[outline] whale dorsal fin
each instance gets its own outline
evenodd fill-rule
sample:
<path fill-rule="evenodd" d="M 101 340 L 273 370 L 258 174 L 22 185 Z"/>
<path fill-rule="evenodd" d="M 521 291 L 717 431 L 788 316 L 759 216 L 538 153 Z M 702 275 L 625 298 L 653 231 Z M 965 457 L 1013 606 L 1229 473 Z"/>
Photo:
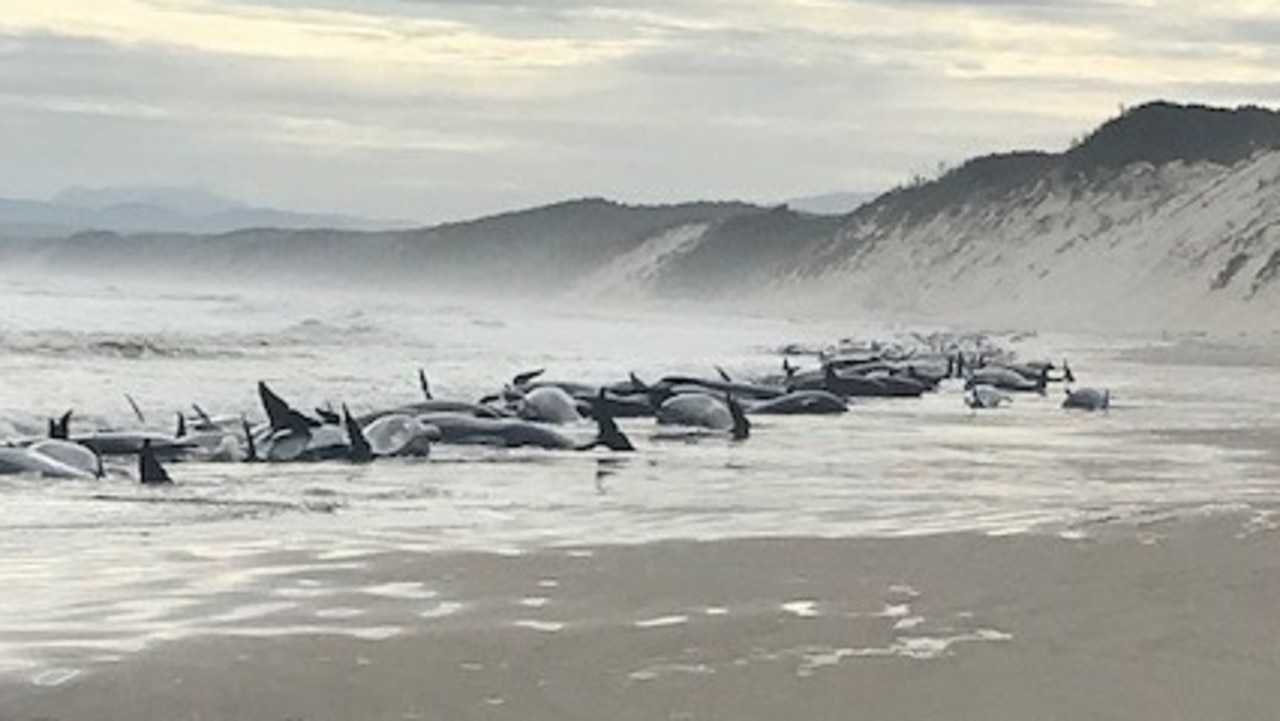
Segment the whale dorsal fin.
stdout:
<path fill-rule="evenodd" d="M 373 460 L 373 454 L 372 449 L 360 426 L 352 417 L 346 404 L 342 404 L 342 418 L 348 434 L 350 449 L 350 461 L 357 463 L 366 463 Z"/>
<path fill-rule="evenodd" d="M 211 427 L 214 425 L 211 417 L 198 403 L 192 403 L 191 406 L 197 416 L 204 425 Z"/>
<path fill-rule="evenodd" d="M 750 423 L 742 407 L 738 402 L 731 394 L 726 394 L 725 399 L 733 419 L 733 426 L 731 430 L 731 435 L 733 440 L 738 441 L 744 440 L 748 438 L 750 434 Z"/>
<path fill-rule="evenodd" d="M 141 483 L 147 485 L 158 485 L 173 484 L 172 480 L 166 471 L 156 458 L 150 439 L 144 439 L 139 455 L 139 475 Z"/>
<path fill-rule="evenodd" d="M 258 392 L 272 430 L 288 429 L 300 432 L 309 432 L 310 428 L 320 426 L 319 422 L 310 419 L 294 410 L 282 399 L 268 388 L 264 381 L 258 381 Z"/>
<path fill-rule="evenodd" d="M 420 368 L 418 371 L 418 378 L 420 387 L 425 399 L 429 401 L 434 399 L 430 387 L 426 374 L 424 369 Z"/>

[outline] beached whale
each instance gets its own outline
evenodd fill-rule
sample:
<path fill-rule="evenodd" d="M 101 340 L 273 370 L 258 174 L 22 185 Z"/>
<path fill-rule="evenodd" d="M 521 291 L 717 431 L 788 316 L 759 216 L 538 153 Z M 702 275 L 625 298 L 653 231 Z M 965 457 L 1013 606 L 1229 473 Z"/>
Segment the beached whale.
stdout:
<path fill-rule="evenodd" d="M 583 420 L 579 408 L 579 402 L 566 390 L 558 386 L 540 386 L 532 389 L 524 393 L 515 404 L 517 415 L 523 420 L 557 424 L 573 423 Z"/>
<path fill-rule="evenodd" d="M 664 425 L 678 425 L 727 432 L 737 441 L 749 437 L 751 427 L 742 406 L 730 395 L 719 396 L 698 392 L 675 395 L 664 401 L 656 410 L 655 416 L 658 423 Z"/>
<path fill-rule="evenodd" d="M 424 369 L 419 369 L 418 375 L 419 385 L 423 395 L 423 400 L 368 412 L 355 417 L 361 426 L 365 427 L 382 417 L 392 415 L 416 416 L 431 413 L 458 413 L 482 417 L 497 418 L 509 416 L 507 412 L 487 404 L 460 400 L 435 398 Z"/>
<path fill-rule="evenodd" d="M 55 458 L 33 450 L 29 447 L 0 447 L 0 475 L 28 475 L 59 479 L 95 479 L 96 473 L 78 468 Z"/>
<path fill-rule="evenodd" d="M 630 441 L 618 428 L 607 410 L 599 408 L 592 412 L 598 426 L 595 438 L 588 442 L 579 442 L 554 428 L 534 422 L 511 418 L 507 419 L 478 418 L 474 416 L 450 413 L 431 413 L 417 417 L 421 423 L 438 429 L 441 443 L 511 447 L 534 447 L 555 450 L 585 450 L 599 446 L 618 451 L 628 451 L 633 449 Z"/>
<path fill-rule="evenodd" d="M 438 428 L 423 423 L 415 416 L 404 414 L 389 414 L 363 426 L 362 431 L 368 442 L 374 457 L 425 457 L 429 455 L 431 443 L 440 439 L 440 432 Z"/>
<path fill-rule="evenodd" d="M 728 394 L 740 398 L 765 400 L 775 398 L 785 394 L 787 390 L 779 387 L 731 381 L 723 378 L 711 379 L 673 375 L 664 377 L 649 387 L 648 391 L 651 395 L 664 399 L 671 396 L 692 392 L 700 392 L 717 395 Z"/>
<path fill-rule="evenodd" d="M 999 366 L 989 366 L 972 369 L 966 381 L 966 390 L 981 384 L 1005 391 L 1016 392 L 1032 392 L 1044 394 L 1047 381 L 1047 376 L 1043 374 L 1033 379 L 1007 367 Z"/>
<path fill-rule="evenodd" d="M 102 456 L 86 446 L 72 441 L 51 438 L 42 440 L 28 446 L 26 450 L 51 458 L 78 470 L 96 477 L 101 478 L 104 474 Z"/>
<path fill-rule="evenodd" d="M 1069 389 L 1065 390 L 1065 397 L 1061 407 L 1071 409 L 1080 409 L 1090 411 L 1105 410 L 1109 408 L 1110 400 L 1110 390 L 1084 387 L 1073 390 Z"/>
<path fill-rule="evenodd" d="M 978 384 L 967 389 L 965 396 L 965 404 L 972 409 L 985 409 L 996 408 L 1005 403 L 1012 402 L 1012 396 L 992 386 L 984 384 Z"/>
<path fill-rule="evenodd" d="M 743 399 L 741 402 L 745 411 L 750 414 L 761 415 L 820 415 L 846 413 L 848 409 L 846 401 L 837 395 L 821 390 L 808 390 L 804 391 L 793 391 L 782 396 L 767 400 L 755 400 Z"/>

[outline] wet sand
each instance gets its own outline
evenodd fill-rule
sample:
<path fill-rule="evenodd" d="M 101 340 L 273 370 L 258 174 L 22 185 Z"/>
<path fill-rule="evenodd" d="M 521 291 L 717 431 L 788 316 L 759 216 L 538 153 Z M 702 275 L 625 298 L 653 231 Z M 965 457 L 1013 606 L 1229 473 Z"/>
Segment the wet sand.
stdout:
<path fill-rule="evenodd" d="M 1280 702 L 1280 531 L 1265 516 L 1251 513 L 1095 527 L 1087 537 L 949 535 L 883 540 L 769 539 L 543 551 L 521 555 L 462 553 L 379 555 L 355 572 L 366 583 L 426 582 L 443 591 L 411 618 L 369 607 L 328 610 L 329 617 L 358 616 L 361 626 L 396 630 L 388 639 L 294 633 L 271 637 L 206 636 L 165 643 L 49 687 L 10 679 L 0 689 L 0 720 L 230 720 L 538 719 L 1019 719 L 1273 719 Z M 286 616 L 271 619 L 286 629 L 305 620 Z"/>

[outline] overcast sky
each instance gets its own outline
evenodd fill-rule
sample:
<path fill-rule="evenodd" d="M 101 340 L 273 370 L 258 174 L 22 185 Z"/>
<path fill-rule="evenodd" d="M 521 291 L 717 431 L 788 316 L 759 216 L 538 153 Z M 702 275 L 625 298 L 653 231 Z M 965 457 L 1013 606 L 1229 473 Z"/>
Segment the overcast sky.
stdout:
<path fill-rule="evenodd" d="M 1057 150 L 1125 106 L 1157 98 L 1218 104 L 1280 104 L 1280 1 L 1263 0 L 483 0 L 0 0 L 0 197 L 45 197 L 68 186 L 199 184 L 256 203 L 432 221 L 468 217 L 573 197 L 601 195 L 635 203 L 728 198 L 764 201 L 837 190 L 878 191 L 979 153 L 1026 148 Z"/>

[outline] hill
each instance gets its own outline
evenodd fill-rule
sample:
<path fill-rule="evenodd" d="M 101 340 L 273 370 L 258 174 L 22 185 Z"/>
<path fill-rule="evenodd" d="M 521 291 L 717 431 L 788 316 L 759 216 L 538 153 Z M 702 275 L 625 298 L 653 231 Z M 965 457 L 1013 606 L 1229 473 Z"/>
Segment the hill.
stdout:
<path fill-rule="evenodd" d="M 897 188 L 841 217 L 735 203 L 691 203 L 667 206 L 628 206 L 596 197 L 415 231 L 366 232 L 259 230 L 209 236 L 84 234 L 60 240 L 8 245 L 1 253 L 68 272 L 179 273 L 238 279 L 291 277 L 445 290 L 481 290 L 491 296 L 588 299 L 674 298 L 842 313 L 904 316 L 923 322 L 1138 329 L 1198 327 L 1280 329 L 1280 113 L 1253 107 L 1228 110 L 1156 102 L 1134 108 L 1098 127 L 1064 152 L 1025 151 L 977 157 L 935 179 Z"/>

